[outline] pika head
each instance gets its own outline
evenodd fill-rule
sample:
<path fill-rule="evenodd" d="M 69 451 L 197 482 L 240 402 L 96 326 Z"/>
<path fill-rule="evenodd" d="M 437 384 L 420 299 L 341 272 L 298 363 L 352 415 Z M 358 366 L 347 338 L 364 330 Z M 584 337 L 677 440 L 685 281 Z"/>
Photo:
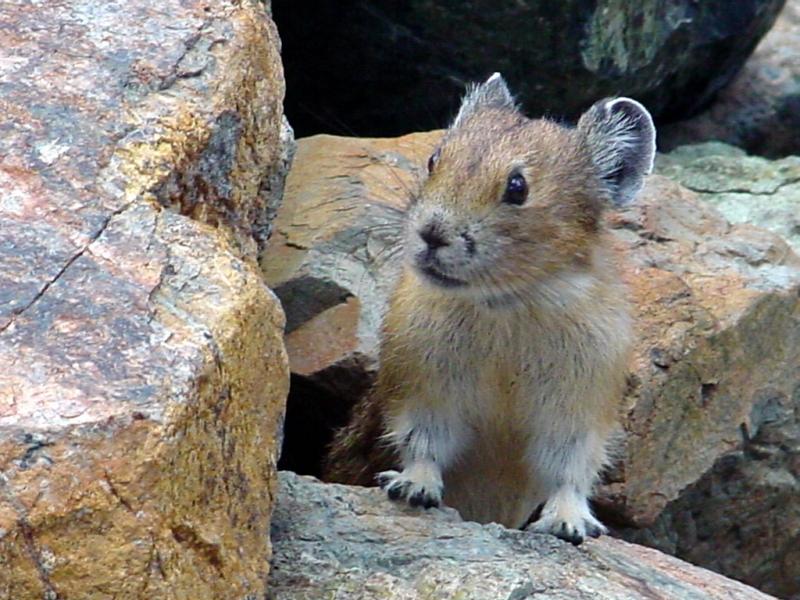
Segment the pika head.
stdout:
<path fill-rule="evenodd" d="M 655 149 L 655 131 L 651 117 L 641 104 L 625 97 L 599 100 L 582 116 L 575 128 L 544 119 L 528 119 L 520 112 L 502 77 L 498 73 L 467 92 L 456 118 L 428 160 L 427 175 L 409 210 L 405 245 L 407 260 L 426 285 L 482 300 L 507 304 L 554 279 L 591 268 L 592 253 L 600 234 L 602 209 L 607 205 L 625 205 L 635 197 L 652 167 Z"/>

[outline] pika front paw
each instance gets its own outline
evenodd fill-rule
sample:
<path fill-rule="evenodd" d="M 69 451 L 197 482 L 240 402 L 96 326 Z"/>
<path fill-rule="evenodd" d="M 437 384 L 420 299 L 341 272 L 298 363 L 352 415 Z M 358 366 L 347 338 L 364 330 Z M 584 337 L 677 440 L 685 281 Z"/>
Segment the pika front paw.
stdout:
<path fill-rule="evenodd" d="M 586 536 L 595 538 L 606 533 L 607 529 L 598 521 L 593 517 L 590 516 L 590 520 L 586 519 L 575 522 L 557 519 L 540 519 L 529 526 L 527 530 L 539 533 L 551 534 L 576 546 L 580 545 L 584 540 Z"/>
<path fill-rule="evenodd" d="M 379 484 L 387 493 L 389 499 L 397 501 L 406 501 L 410 506 L 427 508 L 438 507 L 441 503 L 443 488 L 440 476 L 426 468 L 412 466 L 401 471 L 386 471 L 379 474 L 376 479 Z"/>
<path fill-rule="evenodd" d="M 586 536 L 595 538 L 607 533 L 607 528 L 592 515 L 585 498 L 580 497 L 576 494 L 558 494 L 546 503 L 538 520 L 527 527 L 529 531 L 554 535 L 577 546 L 583 542 Z"/>

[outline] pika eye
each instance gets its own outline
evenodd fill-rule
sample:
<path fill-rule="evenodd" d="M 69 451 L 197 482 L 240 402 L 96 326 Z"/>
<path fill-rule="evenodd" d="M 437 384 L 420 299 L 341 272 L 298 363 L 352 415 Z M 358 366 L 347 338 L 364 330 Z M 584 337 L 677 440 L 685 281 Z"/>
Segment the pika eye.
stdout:
<path fill-rule="evenodd" d="M 427 167 L 429 175 L 431 174 L 435 166 L 438 161 L 441 151 L 438 147 L 431 155 L 428 160 Z"/>
<path fill-rule="evenodd" d="M 513 173 L 508 177 L 506 188 L 502 200 L 505 203 L 516 205 L 521 205 L 526 201 L 528 193 L 528 186 L 524 176 L 520 173 Z"/>

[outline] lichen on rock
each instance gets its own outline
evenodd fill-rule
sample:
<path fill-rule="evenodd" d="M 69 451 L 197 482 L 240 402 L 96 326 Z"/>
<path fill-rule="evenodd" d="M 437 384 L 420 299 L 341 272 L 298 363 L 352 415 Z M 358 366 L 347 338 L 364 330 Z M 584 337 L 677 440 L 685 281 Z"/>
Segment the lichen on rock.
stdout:
<path fill-rule="evenodd" d="M 657 171 L 679 182 L 685 187 L 698 193 L 700 198 L 718 210 L 726 219 L 735 224 L 748 224 L 764 228 L 779 234 L 796 252 L 800 252 L 800 156 L 789 156 L 775 161 L 756 156 L 749 156 L 741 149 L 718 142 L 708 142 L 701 144 L 679 147 L 671 152 L 660 156 L 657 165 Z"/>

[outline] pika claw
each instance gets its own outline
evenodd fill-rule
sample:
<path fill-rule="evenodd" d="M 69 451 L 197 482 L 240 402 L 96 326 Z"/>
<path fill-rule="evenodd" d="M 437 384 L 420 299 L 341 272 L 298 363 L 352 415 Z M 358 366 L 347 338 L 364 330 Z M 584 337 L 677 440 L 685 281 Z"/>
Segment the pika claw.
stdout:
<path fill-rule="evenodd" d="M 605 533 L 605 527 L 596 524 L 594 523 L 588 522 L 584 525 L 586 525 L 586 535 L 593 538 L 597 538 Z"/>
<path fill-rule="evenodd" d="M 426 509 L 439 506 L 439 499 L 428 493 L 428 492 L 425 488 L 421 488 L 420 490 L 412 494 L 408 498 L 408 502 L 411 507 L 422 507 Z"/>
<path fill-rule="evenodd" d="M 408 490 L 410 486 L 410 482 L 394 482 L 386 487 L 387 496 L 392 500 L 399 500 L 408 497 Z"/>
<path fill-rule="evenodd" d="M 559 538 L 572 544 L 577 547 L 585 540 L 576 528 L 562 521 L 560 528 L 554 534 Z"/>
<path fill-rule="evenodd" d="M 528 530 L 535 532 L 553 535 L 576 546 L 582 544 L 584 540 L 584 533 L 579 526 L 561 520 L 557 521 L 548 519 L 540 520 L 529 525 Z"/>
<path fill-rule="evenodd" d="M 386 489 L 389 484 L 399 476 L 399 472 L 391 470 L 379 473 L 375 476 L 375 480 L 382 489 Z"/>
<path fill-rule="evenodd" d="M 534 532 L 553 535 L 576 546 L 582 544 L 587 536 L 595 538 L 607 532 L 605 526 L 593 516 L 588 509 L 576 511 L 558 511 L 554 505 L 544 507 L 542 514 L 538 520 L 530 524 L 527 529 Z"/>
<path fill-rule="evenodd" d="M 386 471 L 376 475 L 376 481 L 386 492 L 389 499 L 395 501 L 405 500 L 410 506 L 427 508 L 438 507 L 441 502 L 441 486 L 417 482 L 406 474 L 395 471 Z"/>

